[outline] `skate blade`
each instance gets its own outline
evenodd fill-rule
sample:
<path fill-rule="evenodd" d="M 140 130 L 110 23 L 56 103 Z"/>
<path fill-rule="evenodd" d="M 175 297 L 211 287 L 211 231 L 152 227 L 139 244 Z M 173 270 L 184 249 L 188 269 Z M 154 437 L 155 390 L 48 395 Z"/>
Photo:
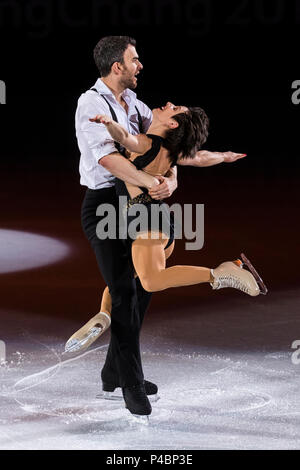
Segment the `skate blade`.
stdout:
<path fill-rule="evenodd" d="M 98 399 L 102 399 L 114 401 L 122 401 L 124 400 L 122 394 L 118 393 L 110 392 L 108 392 L 103 391 L 96 395 L 97 400 Z"/>
<path fill-rule="evenodd" d="M 96 397 L 97 399 L 101 399 L 117 401 L 123 401 L 124 399 L 120 388 L 119 390 L 118 390 L 114 392 L 105 392 L 103 391 L 96 395 Z M 157 394 L 153 395 L 147 395 L 149 401 L 153 403 L 159 400 L 160 398 L 161 397 Z"/>
<path fill-rule="evenodd" d="M 146 426 L 150 425 L 149 424 L 149 415 L 139 415 L 133 414 L 129 412 L 129 422 L 133 424 L 140 424 Z"/>
<path fill-rule="evenodd" d="M 65 353 L 73 352 L 81 350 L 86 348 L 92 344 L 102 332 L 103 328 L 95 327 L 93 327 L 87 336 L 81 340 L 78 340 L 74 338 L 66 343 L 65 348 Z"/>
<path fill-rule="evenodd" d="M 247 258 L 244 253 L 241 253 L 241 258 L 244 265 L 246 265 L 254 277 L 260 289 L 260 293 L 264 295 L 266 295 L 268 291 L 268 290 L 262 279 L 251 263 Z"/>

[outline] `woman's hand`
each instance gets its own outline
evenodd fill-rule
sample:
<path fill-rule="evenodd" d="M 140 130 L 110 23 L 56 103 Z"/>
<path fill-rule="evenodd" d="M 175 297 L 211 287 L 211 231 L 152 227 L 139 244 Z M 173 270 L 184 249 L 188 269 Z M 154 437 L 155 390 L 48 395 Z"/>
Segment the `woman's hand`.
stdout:
<path fill-rule="evenodd" d="M 236 161 L 239 159 L 243 158 L 247 156 L 246 154 L 235 153 L 230 151 L 226 151 L 228 152 L 219 153 L 224 156 L 224 162 L 231 163 Z M 218 153 L 217 151 L 216 153 Z"/>
<path fill-rule="evenodd" d="M 113 121 L 111 117 L 106 115 L 102 115 L 101 114 L 97 115 L 93 118 L 89 118 L 89 121 L 92 122 L 101 123 L 105 125 L 107 125 L 111 123 Z"/>

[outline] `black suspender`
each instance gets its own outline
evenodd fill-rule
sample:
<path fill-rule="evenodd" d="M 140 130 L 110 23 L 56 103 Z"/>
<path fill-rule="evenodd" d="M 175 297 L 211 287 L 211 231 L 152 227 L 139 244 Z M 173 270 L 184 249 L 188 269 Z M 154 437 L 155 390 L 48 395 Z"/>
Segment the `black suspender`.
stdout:
<path fill-rule="evenodd" d="M 109 107 L 111 115 L 114 121 L 118 122 L 118 120 L 115 112 L 108 100 L 106 99 L 104 95 L 99 95 L 105 100 Z M 143 123 L 141 115 L 136 105 L 135 108 L 137 112 L 139 125 L 139 132 L 142 133 L 143 133 Z M 92 88 L 90 89 L 98 93 L 97 89 L 96 88 Z"/>
<path fill-rule="evenodd" d="M 109 107 L 111 115 L 114 121 L 118 122 L 118 120 L 115 112 L 108 100 L 106 99 L 104 95 L 101 95 L 104 100 L 105 100 Z M 98 94 L 98 92 L 95 88 L 91 88 L 91 90 L 96 91 Z"/>
<path fill-rule="evenodd" d="M 115 122 L 118 122 L 118 120 L 115 112 L 108 100 L 106 99 L 104 95 L 100 94 L 107 104 L 108 104 L 110 112 L 112 117 Z M 139 129 L 140 133 L 143 133 L 143 124 L 141 115 L 136 105 L 135 107 L 137 112 L 139 125 Z M 117 142 L 115 142 L 115 145 L 119 152 L 120 153 L 124 155 L 125 155 L 125 153 L 126 149 Z M 91 88 L 91 90 L 96 92 L 99 93 L 97 89 L 95 88 Z"/>
<path fill-rule="evenodd" d="M 139 124 L 139 129 L 140 133 L 143 133 L 144 131 L 143 127 L 143 123 L 141 115 L 136 105 L 135 107 L 137 112 Z"/>

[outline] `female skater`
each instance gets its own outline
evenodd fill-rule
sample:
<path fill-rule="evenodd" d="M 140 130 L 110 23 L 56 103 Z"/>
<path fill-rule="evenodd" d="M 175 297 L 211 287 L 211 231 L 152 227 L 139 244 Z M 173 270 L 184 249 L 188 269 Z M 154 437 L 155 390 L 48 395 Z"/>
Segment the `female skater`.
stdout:
<path fill-rule="evenodd" d="M 206 141 L 208 134 L 208 119 L 204 111 L 200 108 L 189 108 L 182 106 L 176 106 L 168 102 L 165 107 L 153 109 L 153 120 L 147 134 L 132 135 L 110 117 L 103 115 L 99 115 L 89 120 L 105 125 L 114 140 L 130 152 L 129 159 L 139 170 L 143 169 L 152 178 L 152 182 L 157 184 L 157 178 L 166 174 L 171 167 L 177 164 L 185 165 L 194 164 L 193 159 L 197 152 Z M 172 253 L 174 248 L 174 228 L 171 221 L 167 230 L 160 225 L 155 227 L 148 225 L 149 230 L 136 232 L 134 239 L 127 238 L 136 275 L 145 289 L 150 292 L 160 291 L 173 287 L 185 286 L 208 282 L 214 290 L 226 287 L 235 288 L 252 296 L 266 294 L 267 290 L 260 277 L 246 257 L 242 254 L 242 260 L 228 261 L 213 269 L 195 266 L 173 266 L 166 269 L 166 261 Z M 66 352 L 85 349 L 91 345 L 110 326 L 111 298 L 107 286 L 103 293 L 100 312 L 96 315 L 71 337 L 66 344 Z M 147 209 L 149 222 L 151 222 L 151 205 L 161 205 L 162 201 L 152 199 L 145 188 L 141 188 L 117 179 L 115 185 L 118 196 L 126 196 L 127 203 L 123 210 L 128 212 L 129 208 L 137 204 L 143 204 Z M 126 219 L 128 224 L 133 218 L 129 215 Z M 251 272 L 242 268 L 244 263 Z"/>

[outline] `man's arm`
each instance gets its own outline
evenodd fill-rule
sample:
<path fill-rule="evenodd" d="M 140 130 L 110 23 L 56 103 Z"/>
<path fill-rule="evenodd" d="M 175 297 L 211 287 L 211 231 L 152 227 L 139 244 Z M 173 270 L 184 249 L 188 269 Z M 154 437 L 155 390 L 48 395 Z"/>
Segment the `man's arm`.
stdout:
<path fill-rule="evenodd" d="M 160 175 L 158 180 L 145 172 L 137 170 L 133 164 L 125 159 L 118 153 L 113 153 L 101 158 L 98 163 L 103 166 L 111 173 L 124 181 L 137 186 L 142 186 L 153 190 L 148 192 L 153 199 L 161 199 L 169 197 L 177 187 L 177 167 L 172 167 L 164 177 Z M 108 131 L 114 140 L 118 142 L 130 151 L 140 153 L 144 153 L 149 150 L 153 141 L 143 134 L 132 135 L 118 123 L 114 122 L 111 117 L 104 115 L 97 115 L 93 118 L 90 118 L 89 121 L 105 125 Z M 113 156 L 118 158 L 109 158 Z"/>
<path fill-rule="evenodd" d="M 104 100 L 99 100 L 97 104 L 89 102 L 85 96 L 79 103 L 76 113 L 76 135 L 81 138 L 77 143 L 81 143 L 80 151 L 84 152 L 87 145 L 97 165 L 100 164 L 113 175 L 129 183 L 150 189 L 152 187 L 159 184 L 159 179 L 147 174 L 141 170 L 137 170 L 133 164 L 119 153 L 112 138 L 105 125 L 99 124 L 89 121 L 90 117 L 99 114 L 99 110 L 103 114 L 105 114 L 105 107 Z"/>
<path fill-rule="evenodd" d="M 229 152 L 211 152 L 206 150 L 202 150 L 197 152 L 195 158 L 190 158 L 178 159 L 177 163 L 182 166 L 208 167 L 219 164 L 224 162 L 229 163 L 233 162 L 246 156 L 246 154 L 241 154 L 228 151 Z"/>

